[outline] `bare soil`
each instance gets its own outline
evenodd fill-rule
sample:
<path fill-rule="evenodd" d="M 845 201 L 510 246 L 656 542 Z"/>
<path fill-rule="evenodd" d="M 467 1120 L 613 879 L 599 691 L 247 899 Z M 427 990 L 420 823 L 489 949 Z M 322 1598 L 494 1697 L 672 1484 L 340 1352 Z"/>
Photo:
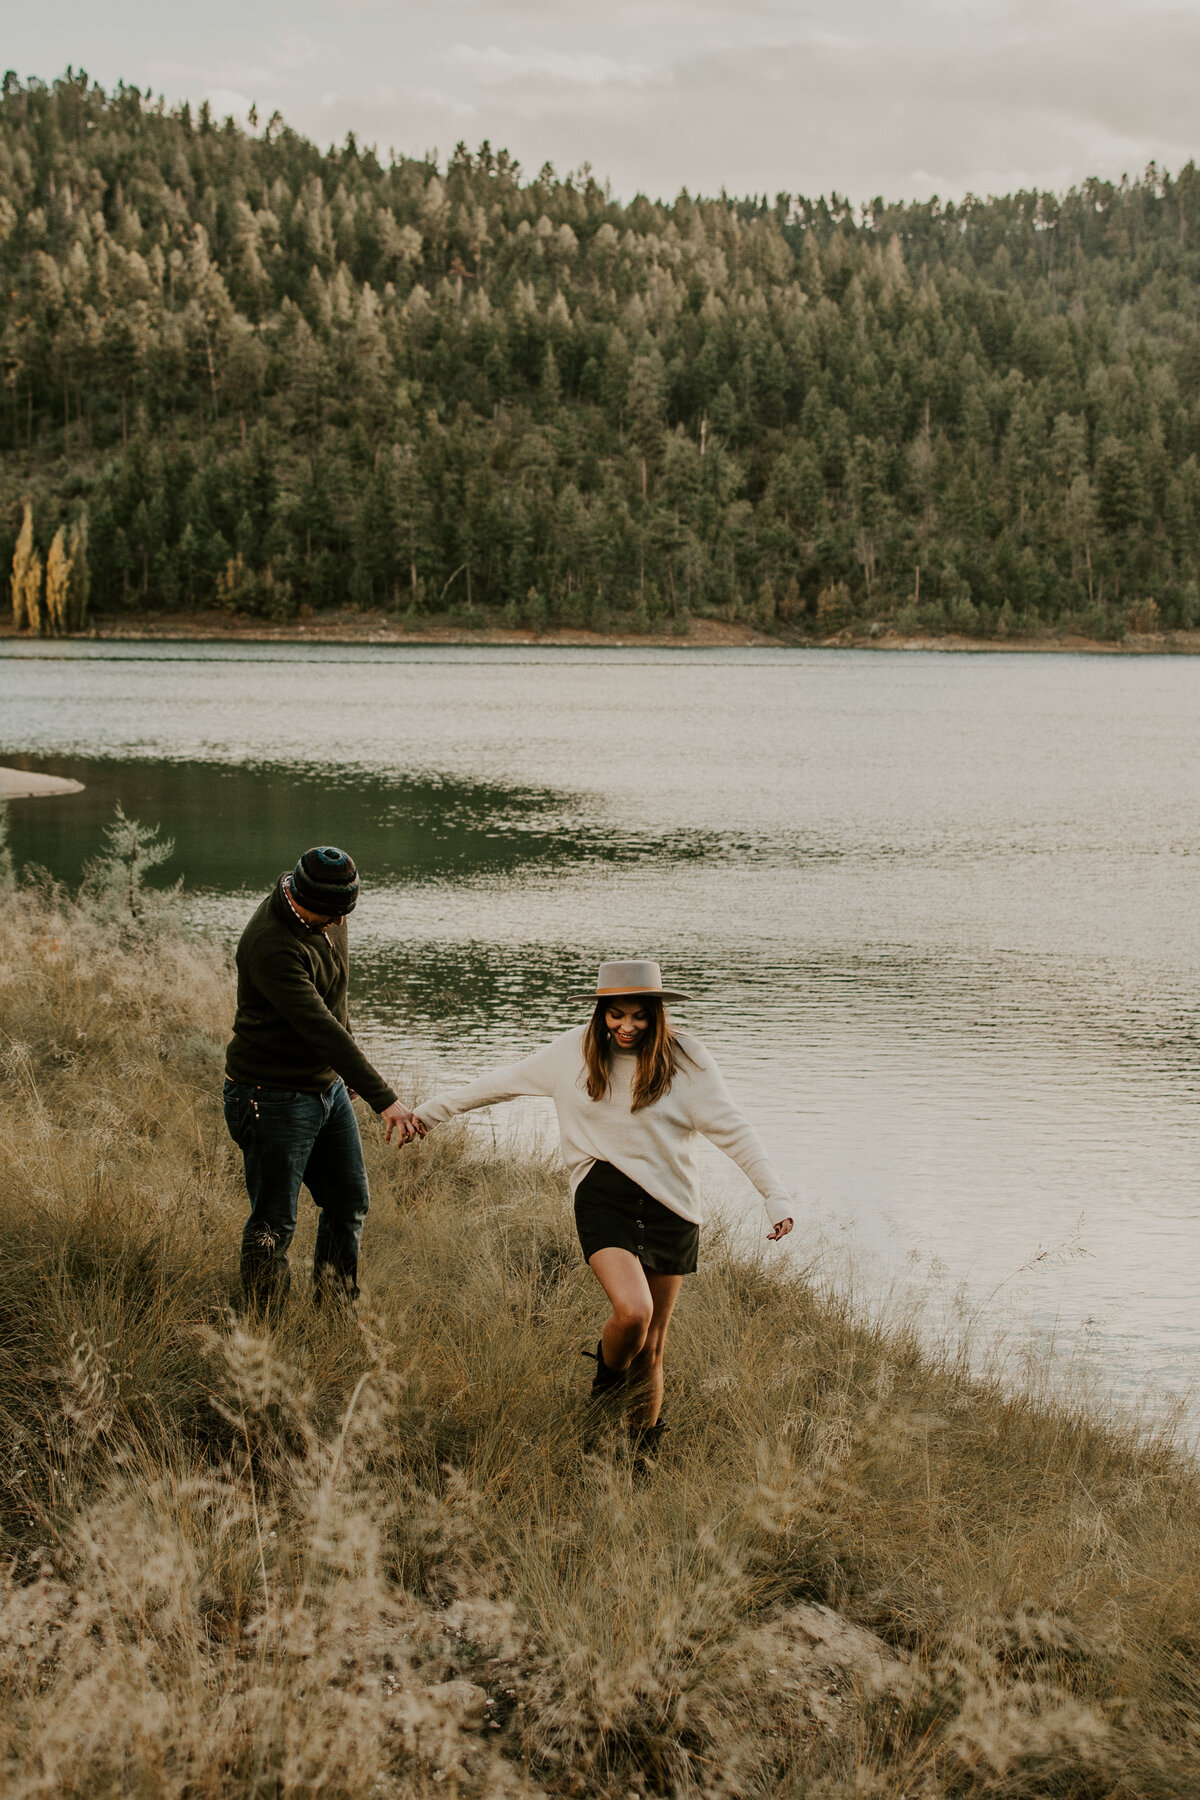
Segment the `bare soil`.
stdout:
<path fill-rule="evenodd" d="M 907 635 L 896 631 L 847 628 L 825 638 L 768 633 L 748 624 L 695 618 L 687 635 L 556 628 L 538 634 L 527 628 L 472 629 L 432 619 L 408 630 L 393 613 L 346 611 L 279 623 L 212 610 L 97 617 L 79 638 L 124 641 L 407 643 L 417 645 L 465 645 L 706 649 L 733 647 L 796 648 L 846 648 L 903 651 L 1129 654 L 1200 654 L 1200 630 L 1129 634 L 1120 642 L 1097 640 L 1071 631 L 1051 632 L 1035 637 L 980 638 L 955 635 Z M 7 624 L 0 624 L 0 639 L 22 638 Z"/>

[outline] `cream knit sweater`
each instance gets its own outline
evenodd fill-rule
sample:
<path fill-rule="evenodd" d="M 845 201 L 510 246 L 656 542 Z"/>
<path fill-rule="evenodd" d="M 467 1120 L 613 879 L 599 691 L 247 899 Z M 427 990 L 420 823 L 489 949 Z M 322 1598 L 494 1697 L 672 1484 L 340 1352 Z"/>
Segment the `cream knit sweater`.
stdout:
<path fill-rule="evenodd" d="M 611 1163 L 672 1211 L 695 1224 L 703 1221 L 695 1154 L 697 1133 L 707 1137 L 741 1167 L 762 1196 L 772 1225 L 794 1215 L 794 1204 L 768 1159 L 759 1135 L 733 1103 L 712 1056 L 691 1033 L 677 1032 L 678 1045 L 686 1052 L 669 1092 L 654 1104 L 635 1113 L 630 1111 L 631 1083 L 637 1058 L 631 1053 L 613 1055 L 609 1094 L 595 1102 L 586 1093 L 581 1025 L 524 1060 L 450 1092 L 437 1095 L 416 1108 L 416 1116 L 430 1127 L 455 1115 L 522 1096 L 548 1096 L 555 1102 L 563 1157 L 567 1165 L 572 1195 L 596 1160 Z"/>

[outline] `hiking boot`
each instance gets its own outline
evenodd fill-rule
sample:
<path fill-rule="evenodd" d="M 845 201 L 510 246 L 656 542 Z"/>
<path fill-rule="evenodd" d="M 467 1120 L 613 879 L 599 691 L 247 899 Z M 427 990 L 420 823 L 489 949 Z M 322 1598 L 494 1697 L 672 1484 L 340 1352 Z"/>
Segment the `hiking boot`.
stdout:
<path fill-rule="evenodd" d="M 661 1449 L 661 1440 L 667 1428 L 665 1422 L 660 1419 L 655 1425 L 634 1427 L 631 1436 L 633 1474 L 645 1476 L 657 1466 Z"/>
<path fill-rule="evenodd" d="M 594 1399 L 602 1398 L 626 1388 L 628 1380 L 628 1370 L 614 1370 L 607 1365 L 604 1358 L 601 1338 L 597 1343 L 596 1352 L 585 1350 L 579 1354 L 596 1361 L 597 1367 L 592 1383 L 591 1392 Z"/>

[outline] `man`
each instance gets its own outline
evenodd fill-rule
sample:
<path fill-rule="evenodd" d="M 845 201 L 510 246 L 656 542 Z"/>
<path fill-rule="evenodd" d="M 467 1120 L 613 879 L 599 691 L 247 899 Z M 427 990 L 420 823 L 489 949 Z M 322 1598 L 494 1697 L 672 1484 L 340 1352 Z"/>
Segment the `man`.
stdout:
<path fill-rule="evenodd" d="M 359 1245 L 370 1196 L 352 1095 L 359 1092 L 386 1124 L 385 1140 L 403 1143 L 424 1131 L 361 1052 L 348 1029 L 348 939 L 345 921 L 360 896 L 355 862 L 340 849 L 326 846 L 308 849 L 256 910 L 242 935 L 237 952 L 237 1009 L 226 1061 L 225 1116 L 231 1136 L 242 1152 L 251 1209 L 241 1243 L 241 1282 L 248 1307 L 279 1307 L 291 1286 L 287 1252 L 296 1228 L 300 1185 L 306 1185 L 320 1210 L 314 1261 L 315 1298 L 329 1287 L 356 1299 Z"/>

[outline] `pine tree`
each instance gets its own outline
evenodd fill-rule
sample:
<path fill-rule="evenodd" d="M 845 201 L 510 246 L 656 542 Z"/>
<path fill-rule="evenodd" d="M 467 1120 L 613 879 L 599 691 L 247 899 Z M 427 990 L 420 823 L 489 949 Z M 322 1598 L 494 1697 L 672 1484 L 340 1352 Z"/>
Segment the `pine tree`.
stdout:
<path fill-rule="evenodd" d="M 1145 498 L 1141 476 L 1134 454 L 1130 448 L 1115 437 L 1109 437 L 1103 444 L 1097 463 L 1097 480 L 1100 516 L 1107 530 L 1115 534 L 1125 533 L 1142 519 L 1145 507 Z"/>
<path fill-rule="evenodd" d="M 89 566 L 97 605 L 211 604 L 219 577 L 259 609 L 343 602 L 353 569 L 360 594 L 425 605 L 528 611 L 530 587 L 555 616 L 621 622 L 633 608 L 755 616 L 768 585 L 781 622 L 804 629 L 820 594 L 835 593 L 842 624 L 885 616 L 911 596 L 923 625 L 1040 619 L 1121 631 L 1131 597 L 1154 595 L 1164 622 L 1200 622 L 1200 478 L 1193 398 L 1200 387 L 1200 328 L 1185 297 L 1200 283 L 1200 176 L 1083 184 L 1076 193 L 851 209 L 842 197 L 618 203 L 594 184 L 525 177 L 505 154 L 379 162 L 354 147 L 323 152 L 278 125 L 261 137 L 198 126 L 190 110 L 158 111 L 74 82 L 22 84 L 13 77 L 0 94 L 0 270 L 8 310 L 1 337 L 0 478 L 14 528 L 13 615 L 20 628 L 79 629 Z M 29 484 L 38 517 L 69 518 L 87 494 L 93 542 L 79 547 L 72 528 L 51 548 L 45 602 L 25 603 L 35 540 L 20 503 Z"/>
<path fill-rule="evenodd" d="M 1072 480 L 1064 505 L 1064 525 L 1075 559 L 1081 558 L 1086 572 L 1089 604 L 1094 604 L 1095 597 L 1093 580 L 1092 543 L 1096 522 L 1096 509 L 1088 476 L 1081 472 Z"/>

